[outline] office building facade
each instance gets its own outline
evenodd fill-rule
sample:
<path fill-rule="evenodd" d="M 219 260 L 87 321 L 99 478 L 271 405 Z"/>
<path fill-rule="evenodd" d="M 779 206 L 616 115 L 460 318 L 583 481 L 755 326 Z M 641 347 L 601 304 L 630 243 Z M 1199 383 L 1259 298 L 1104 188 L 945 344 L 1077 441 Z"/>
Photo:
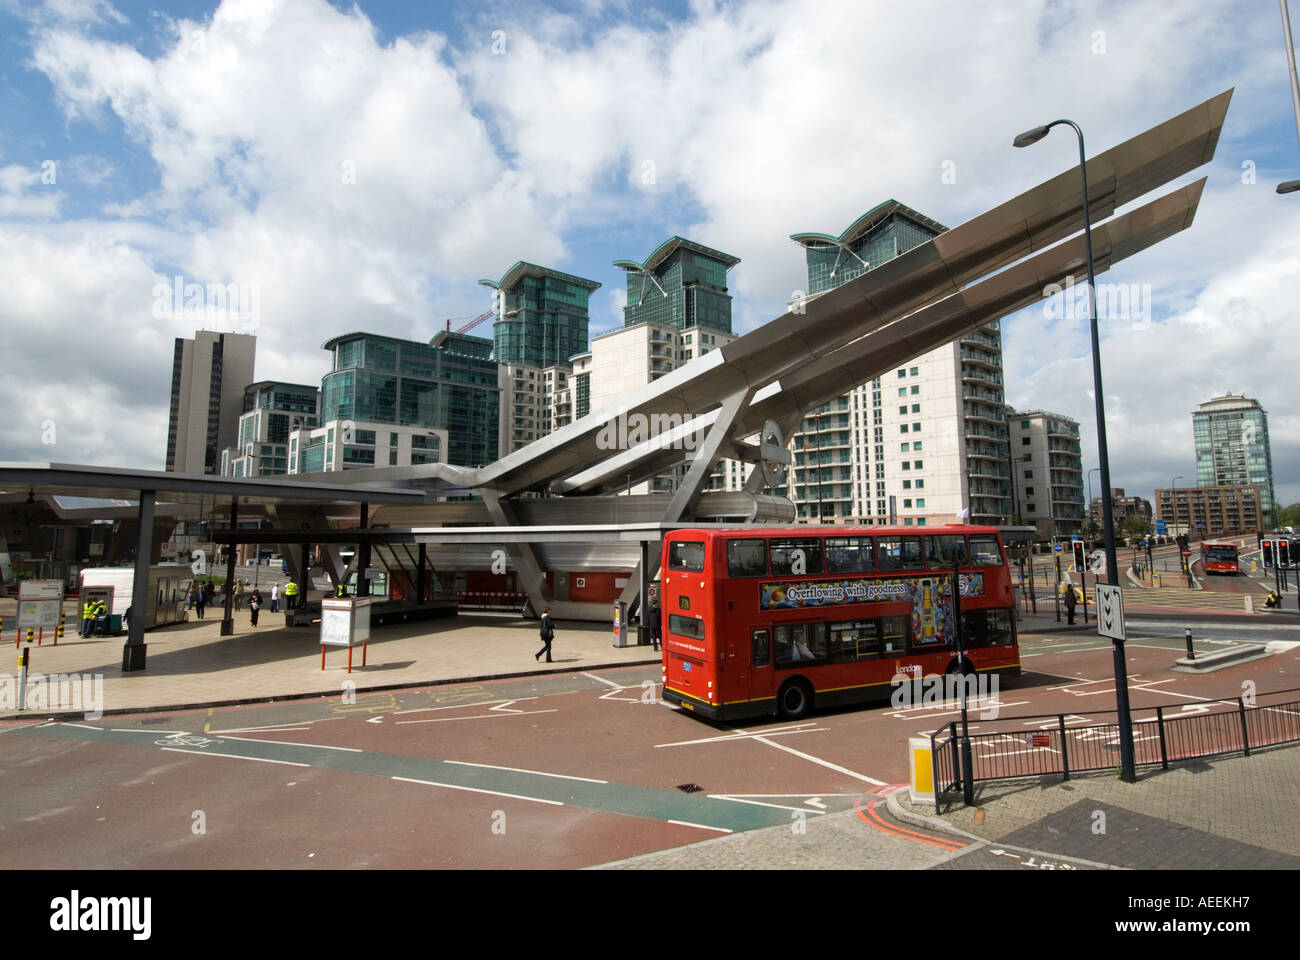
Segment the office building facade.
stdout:
<path fill-rule="evenodd" d="M 570 367 L 569 358 L 588 349 L 588 307 L 590 294 L 600 287 L 599 283 L 526 262 L 517 262 L 498 281 L 484 280 L 478 281 L 496 291 L 496 319 L 493 326 L 494 358 L 500 364 L 523 364 L 539 370 L 561 366 Z"/>
<path fill-rule="evenodd" d="M 451 332 L 441 332 L 427 343 L 354 332 L 329 340 L 322 346 L 333 353 L 332 369 L 321 381 L 321 423 L 317 429 L 299 431 L 290 436 L 290 473 L 310 473 L 353 468 L 408 465 L 441 462 L 477 467 L 499 458 L 500 387 L 498 366 L 492 359 L 492 340 Z"/>
<path fill-rule="evenodd" d="M 1276 505 L 1267 415 L 1258 400 L 1229 394 L 1202 403 L 1192 415 L 1197 468 L 1197 486 L 1204 487 L 1246 485 L 1252 484 L 1258 486 L 1263 525 L 1274 526 Z"/>
<path fill-rule="evenodd" d="M 1155 490 L 1156 518 L 1165 522 L 1169 535 L 1187 534 L 1193 537 L 1213 537 L 1251 534 L 1270 529 L 1271 524 L 1266 522 L 1263 510 L 1264 490 L 1257 484 L 1185 487 Z"/>
<path fill-rule="evenodd" d="M 319 422 L 320 392 L 315 386 L 264 380 L 244 388 L 244 414 L 239 418 L 238 445 L 223 450 L 221 468 L 222 476 L 245 477 L 283 475 L 289 473 L 289 438 L 292 431 L 318 428 Z"/>
<path fill-rule="evenodd" d="M 197 331 L 193 339 L 175 338 L 165 469 L 170 472 L 216 475 L 221 471 L 222 451 L 236 444 L 243 407 L 245 386 L 253 381 L 256 341 L 254 335 Z"/>

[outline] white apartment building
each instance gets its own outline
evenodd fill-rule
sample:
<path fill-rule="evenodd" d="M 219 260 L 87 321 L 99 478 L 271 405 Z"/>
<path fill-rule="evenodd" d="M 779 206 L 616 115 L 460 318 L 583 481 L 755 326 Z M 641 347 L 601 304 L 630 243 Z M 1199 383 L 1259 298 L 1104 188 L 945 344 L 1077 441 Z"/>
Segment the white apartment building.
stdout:
<path fill-rule="evenodd" d="M 1008 406 L 1006 414 L 1009 438 L 1015 511 L 1021 523 L 1037 526 L 1037 539 L 1044 540 L 1082 534 L 1084 521 L 1084 482 L 1078 422 L 1068 417 L 1045 411 L 1018 412 Z"/>

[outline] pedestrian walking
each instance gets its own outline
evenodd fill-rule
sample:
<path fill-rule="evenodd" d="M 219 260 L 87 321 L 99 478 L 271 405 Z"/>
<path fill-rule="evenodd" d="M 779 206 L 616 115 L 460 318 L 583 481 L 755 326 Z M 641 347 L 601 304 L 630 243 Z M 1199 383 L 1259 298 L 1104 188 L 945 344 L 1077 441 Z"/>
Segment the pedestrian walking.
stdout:
<path fill-rule="evenodd" d="M 193 609 L 196 591 L 195 583 L 192 581 L 189 586 L 186 599 L 187 601 L 187 611 Z"/>
<path fill-rule="evenodd" d="M 233 590 L 234 606 L 234 610 L 241 610 L 244 597 L 244 587 L 241 580 L 236 579 Z"/>
<path fill-rule="evenodd" d="M 661 650 L 661 611 L 656 600 L 651 606 L 648 612 L 648 622 L 653 650 L 657 652 Z"/>
<path fill-rule="evenodd" d="M 539 660 L 542 653 L 546 653 L 546 663 L 552 663 L 551 646 L 555 631 L 553 623 L 550 618 L 550 611 L 547 607 L 542 614 L 540 626 L 540 636 L 544 646 L 535 655 L 535 660 Z"/>
<path fill-rule="evenodd" d="M 249 605 L 251 625 L 255 627 L 258 623 L 258 617 L 262 604 L 262 597 L 259 590 L 254 589 L 249 600 Z"/>
<path fill-rule="evenodd" d="M 273 615 L 279 612 L 279 583 L 277 582 L 272 586 L 271 597 L 271 604 L 270 611 Z"/>
<path fill-rule="evenodd" d="M 208 600 L 208 584 L 204 583 L 199 588 L 195 596 L 195 607 L 198 619 L 205 619 L 205 611 Z"/>
<path fill-rule="evenodd" d="M 1075 612 L 1076 600 L 1073 586 L 1067 582 L 1065 592 L 1064 603 L 1067 615 L 1067 621 L 1069 625 L 1073 625 Z"/>

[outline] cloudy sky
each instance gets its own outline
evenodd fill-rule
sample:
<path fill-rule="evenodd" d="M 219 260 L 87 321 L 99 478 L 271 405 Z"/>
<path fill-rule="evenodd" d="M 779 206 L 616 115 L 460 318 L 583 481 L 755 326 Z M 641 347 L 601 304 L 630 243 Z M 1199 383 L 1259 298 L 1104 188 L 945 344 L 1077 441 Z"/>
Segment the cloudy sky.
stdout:
<path fill-rule="evenodd" d="M 101 0 L 0 1 L 0 458 L 162 468 L 173 340 L 200 327 L 257 332 L 257 378 L 316 383 L 326 368 L 325 339 L 354 329 L 423 340 L 490 307 L 479 278 L 496 278 L 523 259 L 601 281 L 591 307 L 593 333 L 621 325 L 624 279 L 611 260 L 640 260 L 675 233 L 741 257 L 729 277 L 738 332 L 773 319 L 805 281 L 803 254 L 787 237 L 803 230 L 837 234 L 865 210 L 892 197 L 952 227 L 1076 163 L 1077 142 L 1063 129 L 1027 150 L 1011 148 L 1016 132 L 1064 116 L 1079 122 L 1094 154 L 1231 87 L 1236 89 L 1214 163 L 1183 179 L 1210 176 L 1194 227 L 1102 275 L 1103 282 L 1137 286 L 1139 310 L 1101 322 L 1112 481 L 1132 494 L 1196 480 L 1190 415 L 1198 403 L 1228 391 L 1258 398 L 1268 412 L 1279 501 L 1300 501 L 1300 422 L 1295 401 L 1299 353 L 1300 195 L 1276 196 L 1277 182 L 1300 177 L 1300 153 L 1277 3 L 1238 3 L 796 0 L 743 3 L 423 3 L 248 0 L 111 3 Z M 1021 409 L 1045 408 L 1080 420 L 1086 470 L 1097 463 L 1087 323 L 1047 304 L 1005 320 L 1006 400 Z M 243 285 L 256 309 L 251 318 L 195 323 L 157 295 L 178 274 L 188 282 Z"/>

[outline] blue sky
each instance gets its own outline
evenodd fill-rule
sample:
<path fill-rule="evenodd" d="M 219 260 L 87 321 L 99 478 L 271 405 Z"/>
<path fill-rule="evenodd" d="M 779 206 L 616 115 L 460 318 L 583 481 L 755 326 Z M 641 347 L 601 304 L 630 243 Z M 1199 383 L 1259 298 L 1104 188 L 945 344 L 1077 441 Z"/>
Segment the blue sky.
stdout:
<path fill-rule="evenodd" d="M 1195 476 L 1190 414 L 1197 404 L 1227 390 L 1259 398 L 1268 411 L 1279 500 L 1300 501 L 1300 422 L 1289 387 L 1300 351 L 1292 346 L 1300 265 L 1300 195 L 1275 196 L 1277 181 L 1300 177 L 1300 155 L 1277 5 L 1256 3 L 939 2 L 908 4 L 791 0 L 745 3 L 325 3 L 321 0 L 137 3 L 0 1 L 0 338 L 8 363 L 0 387 L 0 459 L 160 466 L 165 439 L 172 337 L 193 335 L 195 323 L 154 315 L 153 287 L 179 273 L 188 281 L 257 287 L 258 377 L 317 383 L 327 360 L 320 343 L 353 328 L 418 339 L 489 307 L 479 277 L 498 278 L 515 260 L 531 260 L 602 282 L 591 304 L 593 332 L 618 325 L 625 282 L 613 259 L 641 259 L 675 233 L 741 257 L 729 280 L 738 331 L 774 318 L 804 282 L 802 253 L 787 236 L 807 229 L 837 234 L 865 210 L 892 197 L 951 227 L 1074 164 L 1075 142 L 1061 129 L 1026 151 L 1010 147 L 1016 132 L 1065 115 L 1081 123 L 1095 154 L 1228 88 L 1236 88 L 1215 161 L 1185 178 L 1210 177 L 1194 226 L 1100 278 L 1150 291 L 1149 313 L 1102 321 L 1112 478 L 1116 486 L 1144 496 L 1176 475 Z M 1021 409 L 1050 409 L 1081 421 L 1087 469 L 1097 461 L 1085 322 L 1036 306 L 1004 322 L 1007 400 Z"/>

